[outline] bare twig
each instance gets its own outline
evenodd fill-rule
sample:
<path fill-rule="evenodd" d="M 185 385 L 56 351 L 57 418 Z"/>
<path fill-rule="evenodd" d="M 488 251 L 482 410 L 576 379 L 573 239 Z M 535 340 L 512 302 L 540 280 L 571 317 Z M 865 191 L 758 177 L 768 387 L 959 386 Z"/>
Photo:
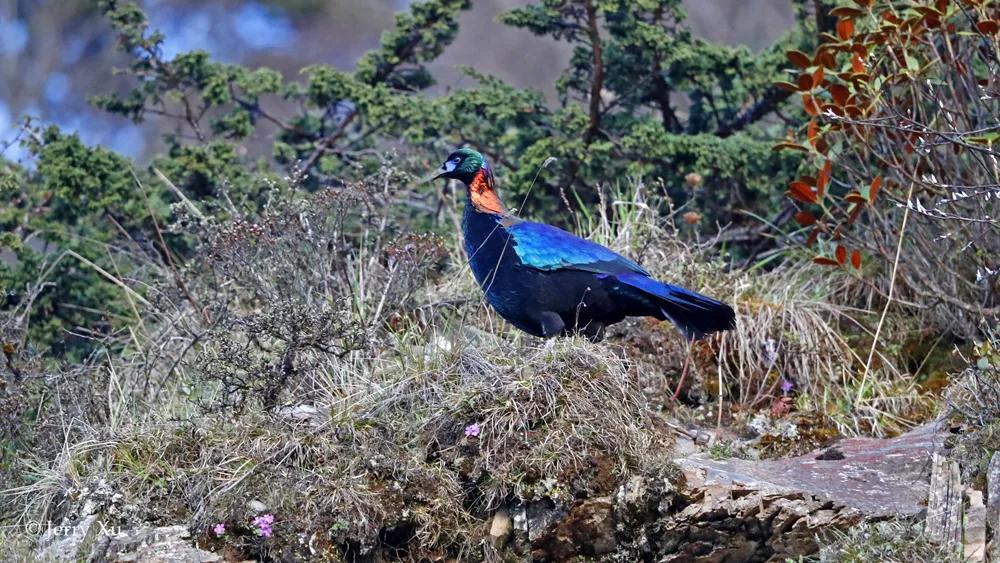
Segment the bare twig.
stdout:
<path fill-rule="evenodd" d="M 904 239 L 906 227 L 909 215 L 910 203 L 913 192 L 913 185 L 911 182 L 906 200 L 907 204 L 904 208 L 904 212 L 892 270 L 890 277 L 890 284 L 887 299 L 882 311 L 876 330 L 866 363 L 861 382 L 858 388 L 856 400 L 856 405 L 861 402 L 874 355 L 876 350 L 883 325 L 887 315 L 888 310 L 892 302 L 896 279 L 896 275 L 900 259 L 901 251 Z"/>

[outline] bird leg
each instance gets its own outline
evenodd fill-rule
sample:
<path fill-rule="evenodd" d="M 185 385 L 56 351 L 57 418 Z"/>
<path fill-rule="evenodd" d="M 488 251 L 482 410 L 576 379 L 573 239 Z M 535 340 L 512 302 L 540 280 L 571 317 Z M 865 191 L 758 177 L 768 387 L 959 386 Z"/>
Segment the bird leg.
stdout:
<path fill-rule="evenodd" d="M 671 399 L 673 401 L 677 401 L 681 392 L 682 388 L 690 361 L 691 355 L 691 348 L 689 344 L 686 348 L 686 356 L 682 368 L 680 377 Z"/>
<path fill-rule="evenodd" d="M 562 319 L 557 313 L 550 311 L 544 311 L 539 314 L 537 318 L 545 338 L 549 338 L 562 335 L 565 330 L 565 325 Z"/>
<path fill-rule="evenodd" d="M 592 320 L 583 327 L 582 332 L 585 337 L 592 342 L 599 342 L 603 340 L 604 336 L 605 323 L 598 321 Z"/>

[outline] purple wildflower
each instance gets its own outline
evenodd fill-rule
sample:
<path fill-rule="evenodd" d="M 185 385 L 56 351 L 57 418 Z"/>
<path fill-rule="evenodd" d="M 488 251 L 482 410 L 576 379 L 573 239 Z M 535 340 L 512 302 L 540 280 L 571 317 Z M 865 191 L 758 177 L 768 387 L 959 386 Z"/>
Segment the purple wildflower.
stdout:
<path fill-rule="evenodd" d="M 478 423 L 474 423 L 465 427 L 464 433 L 466 437 L 478 437 L 481 432 L 481 428 Z"/>
<path fill-rule="evenodd" d="M 794 383 L 790 380 L 783 378 L 781 380 L 780 388 L 783 394 L 787 396 L 794 387 Z"/>
<path fill-rule="evenodd" d="M 275 517 L 271 514 L 264 514 L 253 519 L 253 525 L 257 527 L 257 531 L 258 535 L 267 538 L 271 537 L 273 533 L 272 526 Z"/>
<path fill-rule="evenodd" d="M 225 524 L 223 523 L 218 523 L 213 527 L 213 531 L 217 536 L 221 536 L 224 535 L 225 531 Z"/>

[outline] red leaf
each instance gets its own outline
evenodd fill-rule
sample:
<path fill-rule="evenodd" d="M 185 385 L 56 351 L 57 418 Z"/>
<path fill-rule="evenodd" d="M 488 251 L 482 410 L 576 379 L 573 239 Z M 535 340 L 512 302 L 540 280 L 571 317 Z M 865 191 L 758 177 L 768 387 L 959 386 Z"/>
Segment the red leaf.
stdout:
<path fill-rule="evenodd" d="M 812 83 L 814 87 L 818 87 L 822 84 L 824 76 L 824 70 L 823 66 L 819 66 L 813 74 L 812 77 Z"/>
<path fill-rule="evenodd" d="M 847 252 L 846 248 L 842 245 L 837 245 L 835 253 L 836 255 L 837 263 L 840 265 L 845 265 L 847 258 Z"/>
<path fill-rule="evenodd" d="M 854 24 L 852 20 L 848 19 L 840 19 L 836 25 L 837 34 L 840 39 L 846 41 L 854 34 Z"/>
<path fill-rule="evenodd" d="M 856 249 L 851 252 L 851 263 L 854 268 L 860 270 L 861 266 L 861 253 Z"/>
<path fill-rule="evenodd" d="M 880 187 L 882 182 L 882 176 L 877 176 L 872 182 L 870 187 L 869 194 L 869 203 L 873 203 L 876 195 Z"/>
<path fill-rule="evenodd" d="M 813 87 L 813 80 L 811 75 L 807 73 L 802 73 L 797 77 L 796 82 L 799 90 L 804 91 L 810 91 Z"/>
<path fill-rule="evenodd" d="M 817 220 L 815 216 L 811 213 L 807 211 L 799 211 L 794 215 L 794 219 L 799 225 L 804 226 L 809 226 L 815 224 Z"/>
<path fill-rule="evenodd" d="M 812 96 L 806 93 L 802 94 L 803 105 L 805 110 L 810 116 L 814 116 L 818 115 L 818 109 L 814 101 Z"/>
<path fill-rule="evenodd" d="M 863 204 L 867 202 L 867 201 L 861 193 L 857 191 L 852 191 L 847 194 L 844 197 L 845 200 L 851 203 L 859 204 Z"/>
<path fill-rule="evenodd" d="M 787 149 L 808 152 L 807 148 L 801 145 L 787 141 L 783 141 L 775 144 L 771 150 L 776 152 L 782 150 Z"/>
<path fill-rule="evenodd" d="M 787 52 L 786 55 L 790 62 L 796 66 L 800 68 L 806 68 L 811 65 L 811 60 L 806 54 L 799 51 L 792 50 Z"/>
<path fill-rule="evenodd" d="M 799 90 L 798 85 L 788 82 L 784 81 L 774 82 L 774 86 L 778 88 L 786 91 L 795 92 Z"/>
<path fill-rule="evenodd" d="M 807 137 L 811 145 L 815 146 L 818 133 L 817 129 L 816 120 L 812 119 L 809 123 L 807 129 Z"/>
<path fill-rule="evenodd" d="M 984 34 L 991 35 L 997 34 L 1000 29 L 1000 25 L 996 21 L 988 20 L 976 22 L 975 26 L 978 31 Z"/>
<path fill-rule="evenodd" d="M 815 57 L 815 62 L 822 67 L 832 69 L 838 66 L 836 60 L 834 53 L 828 50 L 818 53 L 816 59 Z"/>
<path fill-rule="evenodd" d="M 851 60 L 852 66 L 852 70 L 856 73 L 864 73 L 865 69 L 864 62 L 860 56 L 854 55 Z"/>
<path fill-rule="evenodd" d="M 818 152 L 825 155 L 829 147 L 827 142 L 824 137 L 820 137 L 817 142 L 815 147 Z"/>
<path fill-rule="evenodd" d="M 837 7 L 830 11 L 830 15 L 836 17 L 849 17 L 851 18 L 859 16 L 864 13 L 860 10 L 855 8 L 845 7 Z"/>
<path fill-rule="evenodd" d="M 806 241 L 806 246 L 811 247 L 816 241 L 821 229 L 815 228 L 810 234 Z"/>
<path fill-rule="evenodd" d="M 816 185 L 818 198 L 822 198 L 824 196 L 826 187 L 830 177 L 832 165 L 830 160 L 826 160 L 820 172 Z"/>
<path fill-rule="evenodd" d="M 849 95 L 849 91 L 846 86 L 839 84 L 833 84 L 828 88 L 828 92 L 830 93 L 833 100 L 836 104 L 842 107 L 846 105 Z"/>
<path fill-rule="evenodd" d="M 857 219 L 861 212 L 864 207 L 860 204 L 853 204 L 850 208 L 848 218 L 848 224 L 853 224 Z"/>
<path fill-rule="evenodd" d="M 805 203 L 816 203 L 816 196 L 811 187 L 802 182 L 796 181 L 790 184 L 789 192 L 788 192 L 791 197 Z"/>
<path fill-rule="evenodd" d="M 820 265 L 831 266 L 835 266 L 839 265 L 837 261 L 823 256 L 816 256 L 813 258 L 813 262 Z"/>

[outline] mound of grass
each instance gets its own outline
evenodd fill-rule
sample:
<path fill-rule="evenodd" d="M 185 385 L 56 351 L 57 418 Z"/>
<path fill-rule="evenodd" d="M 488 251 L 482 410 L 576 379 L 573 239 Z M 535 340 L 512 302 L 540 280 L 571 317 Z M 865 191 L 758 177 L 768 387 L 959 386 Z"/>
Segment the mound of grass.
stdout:
<path fill-rule="evenodd" d="M 968 360 L 968 366 L 946 391 L 946 416 L 959 430 L 949 441 L 953 458 L 959 461 L 962 472 L 962 481 L 975 489 L 987 491 L 986 477 L 988 465 L 993 455 L 1000 450 L 1000 335 L 991 332 L 973 348 L 975 357 Z"/>
<path fill-rule="evenodd" d="M 124 428 L 113 438 L 85 448 L 82 441 L 73 446 L 73 461 L 49 468 L 48 476 L 21 493 L 51 499 L 48 508 L 69 503 L 63 472 L 78 466 L 81 486 L 98 477 L 106 479 L 119 500 L 102 506 L 102 516 L 165 525 L 183 520 L 210 540 L 258 557 L 279 546 L 296 545 L 301 534 L 317 534 L 338 550 L 362 554 L 390 544 L 418 554 L 444 548 L 457 552 L 481 549 L 482 520 L 500 505 L 514 499 L 548 498 L 566 501 L 579 496 L 610 495 L 625 471 L 636 470 L 653 451 L 662 451 L 666 445 L 653 424 L 628 362 L 591 343 L 564 340 L 549 349 L 486 340 L 475 348 L 442 349 L 428 358 L 383 359 L 369 372 L 335 384 L 329 391 L 352 401 L 320 401 L 324 412 L 306 411 L 310 416 L 290 417 L 288 411 L 245 413 L 236 418 L 216 414 L 173 425 L 166 420 Z M 256 536 L 251 521 L 262 513 L 275 515 L 272 538 Z M 224 542 L 207 531 L 221 522 L 227 531 Z M 423 369 L 395 370 L 398 360 Z"/>
<path fill-rule="evenodd" d="M 818 560 L 824 563 L 867 563 L 875 561 L 890 563 L 959 563 L 964 560 L 961 556 L 930 541 L 924 533 L 922 524 L 901 520 L 858 525 L 845 532 L 832 535 L 821 548 Z"/>

